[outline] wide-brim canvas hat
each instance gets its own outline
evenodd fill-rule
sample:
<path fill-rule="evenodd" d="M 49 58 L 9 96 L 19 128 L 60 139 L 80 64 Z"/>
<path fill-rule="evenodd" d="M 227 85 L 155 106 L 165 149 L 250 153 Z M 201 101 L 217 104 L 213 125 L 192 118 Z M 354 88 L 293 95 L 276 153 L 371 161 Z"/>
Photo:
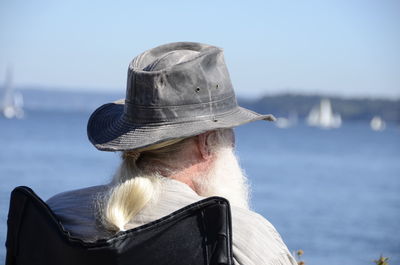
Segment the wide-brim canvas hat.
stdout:
<path fill-rule="evenodd" d="M 222 49 L 210 45 L 190 42 L 178 42 L 164 45 L 151 49 L 137 56 L 129 65 L 126 95 L 125 99 L 100 106 L 89 118 L 87 130 L 88 138 L 97 149 L 107 151 L 121 151 L 138 149 L 169 140 L 194 136 L 210 130 L 234 127 L 257 120 L 273 121 L 274 117 L 270 114 L 263 115 L 238 106 L 227 68 L 224 61 Z"/>

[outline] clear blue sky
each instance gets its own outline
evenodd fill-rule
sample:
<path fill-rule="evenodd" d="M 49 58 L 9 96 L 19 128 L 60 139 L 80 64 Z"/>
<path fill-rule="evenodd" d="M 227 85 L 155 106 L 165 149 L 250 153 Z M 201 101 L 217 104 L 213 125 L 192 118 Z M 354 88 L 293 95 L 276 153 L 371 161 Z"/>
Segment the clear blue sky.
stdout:
<path fill-rule="evenodd" d="M 131 59 L 142 51 L 164 43 L 178 41 L 197 41 L 211 44 L 224 48 L 225 56 L 234 86 L 240 96 L 255 96 L 267 93 L 287 92 L 336 94 L 350 96 L 400 97 L 400 0 L 323 0 L 229 1 L 108 1 L 0 0 L 0 82 L 4 81 L 6 65 L 13 65 L 15 86 L 43 86 L 54 89 L 58 88 L 117 91 L 125 90 L 127 66 Z"/>

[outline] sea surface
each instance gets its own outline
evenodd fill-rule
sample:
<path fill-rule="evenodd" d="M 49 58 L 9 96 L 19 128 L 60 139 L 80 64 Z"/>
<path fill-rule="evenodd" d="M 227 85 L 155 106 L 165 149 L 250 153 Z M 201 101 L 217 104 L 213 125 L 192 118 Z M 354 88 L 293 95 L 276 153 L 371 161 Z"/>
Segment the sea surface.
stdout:
<path fill-rule="evenodd" d="M 301 123 L 289 129 L 280 129 L 268 122 L 260 121 L 236 128 L 237 150 L 241 163 L 252 184 L 252 204 L 254 209 L 270 221 L 278 229 L 291 252 L 301 248 L 305 253 L 302 258 L 309 265 L 339 265 L 344 264 L 359 265 L 372 264 L 381 254 L 390 258 L 390 264 L 400 264 L 400 127 L 390 123 L 384 132 L 371 131 L 367 122 L 350 123 L 345 121 L 341 129 L 325 130 L 308 127 Z M 15 187 L 21 185 L 29 186 L 44 200 L 57 193 L 67 190 L 105 183 L 109 181 L 119 162 L 119 154 L 98 151 L 88 142 L 86 134 L 86 124 L 90 110 L 49 109 L 28 109 L 24 120 L 8 120 L 0 118 L 0 256 L 0 265 L 5 258 L 6 223 L 10 191 Z"/>

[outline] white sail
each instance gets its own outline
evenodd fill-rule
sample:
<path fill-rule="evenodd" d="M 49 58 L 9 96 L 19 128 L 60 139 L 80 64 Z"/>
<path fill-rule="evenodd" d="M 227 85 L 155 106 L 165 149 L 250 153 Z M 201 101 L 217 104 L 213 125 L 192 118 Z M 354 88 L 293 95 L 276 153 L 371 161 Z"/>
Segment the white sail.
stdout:
<path fill-rule="evenodd" d="M 377 131 L 382 131 L 386 128 L 386 124 L 384 120 L 379 116 L 374 116 L 371 120 L 370 122 L 370 126 L 372 130 Z"/>
<path fill-rule="evenodd" d="M 13 118 L 17 118 L 19 119 L 23 118 L 24 114 L 23 107 L 23 98 L 21 93 L 17 91 L 14 91 L 12 84 L 12 73 L 10 68 L 7 69 L 6 77 L 4 85 L 4 89 L 1 101 L 0 108 L 1 113 L 4 117 L 9 119 Z"/>
<path fill-rule="evenodd" d="M 297 112 L 293 111 L 291 111 L 286 119 L 286 117 L 278 117 L 275 123 L 275 125 L 279 128 L 289 128 L 296 125 L 298 122 L 298 116 Z"/>
<path fill-rule="evenodd" d="M 307 118 L 307 124 L 310 126 L 318 127 L 327 129 L 332 128 L 338 128 L 341 126 L 342 120 L 340 114 L 336 113 L 333 113 L 330 101 L 329 99 L 322 99 L 319 105 L 313 107 L 310 112 Z"/>

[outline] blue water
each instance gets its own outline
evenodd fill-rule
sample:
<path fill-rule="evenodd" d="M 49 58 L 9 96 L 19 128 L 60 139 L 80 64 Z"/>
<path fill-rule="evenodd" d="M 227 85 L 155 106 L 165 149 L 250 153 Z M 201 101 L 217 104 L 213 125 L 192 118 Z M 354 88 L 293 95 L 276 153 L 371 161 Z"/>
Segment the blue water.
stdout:
<path fill-rule="evenodd" d="M 252 206 L 276 226 L 290 250 L 303 249 L 305 253 L 303 259 L 310 265 L 369 264 L 381 254 L 390 257 L 390 264 L 400 264 L 400 127 L 391 124 L 384 132 L 372 132 L 367 123 L 345 123 L 342 128 L 335 130 L 321 130 L 300 125 L 290 129 L 279 129 L 267 122 L 258 122 L 237 128 L 237 146 L 242 165 L 251 180 L 253 189 Z M 10 192 L 15 186 L 22 185 L 31 186 L 44 200 L 58 192 L 107 182 L 118 165 L 118 154 L 98 151 L 86 139 L 86 123 L 90 112 L 42 111 L 29 111 L 25 120 L 10 120 L 0 119 L 0 176 L 2 184 L 0 191 L 0 264 L 5 255 L 6 219 Z"/>

